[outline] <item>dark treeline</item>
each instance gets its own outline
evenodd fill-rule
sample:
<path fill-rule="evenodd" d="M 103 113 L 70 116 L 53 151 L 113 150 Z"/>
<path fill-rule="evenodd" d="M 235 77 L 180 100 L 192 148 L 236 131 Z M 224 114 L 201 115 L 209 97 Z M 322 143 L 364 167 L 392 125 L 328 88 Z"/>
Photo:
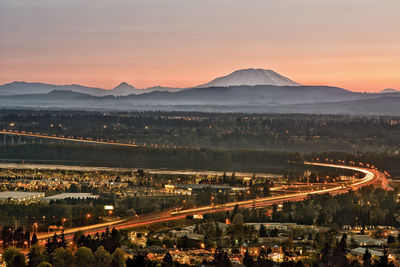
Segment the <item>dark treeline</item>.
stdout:
<path fill-rule="evenodd" d="M 160 210 L 168 209 L 178 206 L 185 197 L 167 196 L 161 197 L 128 197 L 116 202 L 109 198 L 89 199 L 77 199 L 69 198 L 55 201 L 51 200 L 49 204 L 41 202 L 22 205 L 15 203 L 10 203 L 6 202 L 0 203 L 0 225 L 8 229 L 8 226 L 13 226 L 17 225 L 22 226 L 24 230 L 28 230 L 47 231 L 49 226 L 72 227 L 87 225 L 102 222 L 104 217 L 108 215 L 106 210 L 104 210 L 104 205 L 114 205 L 113 215 L 122 216 L 131 216 L 137 214 L 142 214 Z"/>
<path fill-rule="evenodd" d="M 242 214 L 244 222 L 291 222 L 301 224 L 327 226 L 334 228 L 339 228 L 345 225 L 356 226 L 375 226 L 379 225 L 398 226 L 399 224 L 395 217 L 400 208 L 400 204 L 397 200 L 397 192 L 385 190 L 368 186 L 356 191 L 351 191 L 347 193 L 334 196 L 328 194 L 322 195 L 313 195 L 302 201 L 294 202 L 284 202 L 282 209 L 278 209 L 278 205 L 273 205 L 271 217 L 265 214 L 265 210 L 247 209 L 239 209 L 237 206 L 232 212 L 219 212 L 205 215 L 205 219 L 214 221 L 225 222 L 227 218 L 232 221 L 237 214 Z"/>
<path fill-rule="evenodd" d="M 0 203 L 0 225 L 15 225 L 15 223 L 24 227 L 25 229 L 32 230 L 36 222 L 39 231 L 47 231 L 47 227 L 50 225 L 54 225 L 68 227 L 80 226 L 90 224 L 102 222 L 101 217 L 107 215 L 103 205 L 96 205 L 94 206 L 86 204 L 78 204 L 74 205 L 64 204 L 51 204 L 51 205 L 39 203 L 32 203 L 28 205 L 23 205 L 12 203 Z M 91 214 L 90 218 L 86 218 L 86 214 Z M 66 219 L 65 223 L 62 219 Z"/>
<path fill-rule="evenodd" d="M 277 173 L 282 173 L 293 170 L 293 162 L 301 162 L 305 160 L 317 160 L 322 161 L 327 158 L 335 161 L 344 160 L 346 164 L 352 161 L 372 164 L 380 169 L 389 171 L 394 176 L 400 176 L 400 154 L 388 152 L 358 152 L 354 153 L 340 152 L 329 152 L 306 154 L 291 152 L 263 151 L 246 151 L 242 150 L 228 151 L 223 151 L 204 149 L 178 149 L 132 148 L 97 145 L 55 144 L 25 144 L 23 145 L 12 145 L 0 146 L 0 158 L 4 162 L 12 161 L 21 162 L 52 163 L 103 166 L 145 168 L 188 169 L 228 171 L 266 172 Z"/>
<path fill-rule="evenodd" d="M 30 233 L 29 231 L 24 231 L 23 227 L 19 227 L 16 229 L 14 229 L 9 226 L 3 226 L 0 232 L 0 238 L 2 245 L 3 248 L 13 245 L 19 248 L 27 247 L 29 246 L 31 242 Z"/>
<path fill-rule="evenodd" d="M 281 211 L 278 211 L 277 205 L 273 205 L 272 220 L 282 222 L 293 222 L 310 225 L 315 224 L 323 226 L 336 226 L 340 227 L 344 225 L 359 226 L 374 226 L 381 225 L 398 226 L 399 224 L 395 217 L 396 212 L 400 209 L 400 205 L 397 201 L 397 193 L 394 191 L 387 191 L 370 186 L 362 188 L 357 191 L 350 191 L 349 193 L 333 196 L 328 194 L 322 195 L 314 195 L 303 201 L 297 202 L 284 203 Z"/>
<path fill-rule="evenodd" d="M 205 149 L 166 149 L 117 147 L 113 146 L 101 145 L 63 144 L 22 144 L 20 145 L 8 145 L 0 147 L 0 158 L 10 160 L 23 160 L 26 162 L 57 162 L 67 164 L 71 162 L 75 164 L 95 165 L 124 167 L 145 168 L 190 169 L 205 170 L 234 171 L 246 171 L 253 172 L 258 171 L 279 172 L 286 167 L 289 161 L 292 162 L 302 161 L 302 157 L 298 153 L 269 151 L 221 151 Z"/>
<path fill-rule="evenodd" d="M 126 242 L 127 236 L 125 231 L 118 231 L 114 229 L 111 231 L 107 230 L 103 233 L 94 236 L 77 234 L 74 237 L 73 245 L 69 247 L 63 234 L 59 236 L 55 234 L 52 238 L 48 239 L 44 249 L 33 242 L 26 259 L 20 250 L 13 246 L 8 247 L 4 251 L 3 256 L 6 266 L 15 267 L 56 266 L 62 267 L 77 266 L 95 267 L 93 266 L 114 267 L 151 267 L 155 266 L 168 267 L 195 266 L 192 264 L 181 264 L 175 261 L 171 254 L 167 251 L 162 259 L 157 261 L 150 260 L 146 252 L 139 252 L 127 257 L 121 248 Z M 271 248 L 261 249 L 259 255 L 255 260 L 247 250 L 243 256 L 243 265 L 247 267 L 270 267 L 274 266 L 291 267 L 314 266 L 341 266 L 345 267 L 358 266 L 394 267 L 393 262 L 390 262 L 388 250 L 385 248 L 382 256 L 378 259 L 373 259 L 371 254 L 367 248 L 362 258 L 362 266 L 358 259 L 350 260 L 347 256 L 350 250 L 347 246 L 347 235 L 343 234 L 339 242 L 334 236 L 338 233 L 332 230 L 318 234 L 310 241 L 318 251 L 315 258 L 311 257 L 305 260 L 305 265 L 301 260 L 297 261 L 292 261 L 288 258 L 296 254 L 291 246 L 286 246 L 284 253 L 284 261 L 280 263 L 273 262 L 270 258 Z M 221 246 L 217 246 L 213 254 L 212 259 L 202 261 L 201 266 L 224 266 L 224 267 L 235 266 L 230 261 L 228 253 L 223 250 Z M 238 229 L 243 228 L 243 224 L 238 221 L 233 225 Z M 234 249 L 235 253 L 238 253 L 237 249 Z"/>
<path fill-rule="evenodd" d="M 399 149 L 400 137 L 400 117 L 368 117 L 337 115 L 268 114 L 212 113 L 184 112 L 120 112 L 110 113 L 75 111 L 42 111 L 22 110 L 16 111 L 0 110 L 0 128 L 69 136 L 94 138 L 151 145 L 151 144 L 187 147 L 222 149 L 277 150 L 298 151 L 303 152 L 336 150 L 347 151 L 366 151 L 370 150 L 383 151 L 387 150 L 394 151 Z"/>

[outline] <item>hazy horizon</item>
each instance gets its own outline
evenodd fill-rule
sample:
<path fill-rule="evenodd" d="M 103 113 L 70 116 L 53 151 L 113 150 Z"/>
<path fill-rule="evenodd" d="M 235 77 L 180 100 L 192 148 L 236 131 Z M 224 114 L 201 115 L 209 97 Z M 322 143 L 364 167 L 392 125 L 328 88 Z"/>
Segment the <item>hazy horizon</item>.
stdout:
<path fill-rule="evenodd" d="M 386 88 L 400 89 L 400 37 L 393 32 L 400 24 L 398 13 L 400 2 L 395 0 L 380 1 L 366 0 L 323 2 L 316 0 L 250 1 L 214 0 L 179 0 L 163 1 L 159 0 L 139 1 L 116 0 L 52 1 L 48 0 L 30 1 L 0 0 L 0 85 L 15 81 L 38 82 L 57 84 L 74 84 L 111 89 L 124 81 L 140 89 L 153 86 L 188 87 L 199 85 L 238 69 L 249 68 L 260 68 L 271 69 L 301 84 L 336 86 L 355 91 L 379 91 Z"/>

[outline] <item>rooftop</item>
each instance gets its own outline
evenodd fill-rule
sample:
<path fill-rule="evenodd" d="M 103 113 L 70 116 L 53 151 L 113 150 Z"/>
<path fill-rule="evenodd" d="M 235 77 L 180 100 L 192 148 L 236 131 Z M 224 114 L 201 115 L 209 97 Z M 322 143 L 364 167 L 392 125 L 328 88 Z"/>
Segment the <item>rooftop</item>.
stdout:
<path fill-rule="evenodd" d="M 43 198 L 46 200 L 56 200 L 60 199 L 73 198 L 77 199 L 82 198 L 80 199 L 92 198 L 96 199 L 99 198 L 99 195 L 94 195 L 91 193 L 63 193 L 59 194 Z"/>
<path fill-rule="evenodd" d="M 9 199 L 18 200 L 23 200 L 23 201 L 27 198 L 31 199 L 33 198 L 37 198 L 44 197 L 44 193 L 42 192 L 34 192 L 16 191 L 2 191 L 4 192 L 0 192 L 0 200 L 5 200 Z"/>

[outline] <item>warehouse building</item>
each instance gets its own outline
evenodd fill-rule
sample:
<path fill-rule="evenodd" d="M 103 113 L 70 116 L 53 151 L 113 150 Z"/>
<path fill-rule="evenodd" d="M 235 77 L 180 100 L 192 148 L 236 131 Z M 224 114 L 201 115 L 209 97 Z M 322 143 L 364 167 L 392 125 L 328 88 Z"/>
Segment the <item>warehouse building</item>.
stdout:
<path fill-rule="evenodd" d="M 94 195 L 91 193 L 62 193 L 57 195 L 49 196 L 44 198 L 43 201 L 48 202 L 52 201 L 50 200 L 57 201 L 55 200 L 72 199 L 98 199 L 99 197 L 99 195 Z"/>
<path fill-rule="evenodd" d="M 2 191 L 4 192 L 0 192 L 0 202 L 4 202 L 23 203 L 36 202 L 45 197 L 45 193 L 41 192 L 34 192 L 14 191 Z"/>

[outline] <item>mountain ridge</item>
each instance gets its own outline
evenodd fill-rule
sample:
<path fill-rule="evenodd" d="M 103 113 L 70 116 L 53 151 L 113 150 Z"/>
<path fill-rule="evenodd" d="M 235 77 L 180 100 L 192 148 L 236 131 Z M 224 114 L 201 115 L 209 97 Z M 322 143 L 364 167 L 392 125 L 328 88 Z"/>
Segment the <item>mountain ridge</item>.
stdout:
<path fill-rule="evenodd" d="M 218 77 L 211 81 L 205 84 L 187 88 L 178 88 L 172 87 L 154 86 L 142 89 L 138 89 L 126 82 L 122 82 L 112 89 L 108 89 L 86 86 L 75 84 L 58 85 L 45 83 L 33 82 L 16 81 L 6 84 L 0 85 L 0 95 L 20 95 L 25 94 L 48 93 L 54 90 L 68 90 L 85 93 L 96 96 L 114 95 L 115 96 L 124 96 L 132 94 L 139 94 L 157 91 L 163 91 L 176 92 L 192 88 L 200 88 L 221 86 L 219 87 L 242 86 L 270 85 L 281 86 L 299 86 L 299 84 L 269 69 L 259 69 L 249 68 L 247 69 L 239 69 L 225 76 Z"/>
<path fill-rule="evenodd" d="M 70 91 L 62 91 L 58 90 L 45 94 L 4 96 L 0 98 L 0 108 L 7 109 L 23 108 L 38 109 L 50 109 L 99 110 L 150 111 L 189 111 L 212 112 L 234 112 L 257 113 L 292 113 L 315 114 L 342 114 L 365 115 L 387 115 L 400 116 L 400 94 L 376 94 L 354 93 L 340 88 L 330 87 L 325 88 L 317 87 L 303 87 L 295 88 L 288 86 L 285 90 L 292 93 L 304 94 L 305 98 L 294 101 L 283 101 L 278 98 L 274 98 L 274 94 L 270 94 L 271 98 L 265 99 L 255 95 L 243 101 L 234 98 L 227 99 L 226 92 L 233 90 L 240 90 L 244 93 L 250 91 L 249 87 L 225 88 L 206 88 L 207 93 L 218 92 L 218 95 L 208 95 L 202 99 L 198 99 L 198 92 L 205 89 L 190 90 L 177 92 L 164 92 L 156 91 L 144 94 L 123 96 L 106 96 L 98 97 Z M 341 93 L 341 97 L 332 102 L 322 96 L 325 101 L 314 102 L 315 98 L 310 98 L 316 90 L 324 92 L 325 96 L 334 93 Z M 277 89 L 272 86 L 260 86 L 255 89 L 266 93 L 270 93 Z M 309 101 L 301 103 L 305 100 Z"/>
<path fill-rule="evenodd" d="M 355 112 L 357 108 L 349 106 L 351 101 L 365 105 L 369 102 L 379 106 L 384 115 L 393 113 L 389 108 L 396 111 L 398 107 L 393 107 L 394 103 L 400 102 L 400 91 L 393 89 L 385 89 L 378 93 L 365 93 L 355 92 L 338 87 L 328 86 L 309 86 L 301 85 L 269 69 L 239 69 L 225 76 L 219 77 L 205 84 L 188 88 L 179 88 L 155 86 L 144 89 L 139 89 L 126 82 L 122 82 L 111 89 L 105 89 L 74 84 L 64 85 L 56 85 L 41 83 L 13 82 L 8 84 L 0 85 L 0 108 L 20 107 L 25 108 L 37 108 L 46 107 L 50 108 L 93 109 L 100 110 L 104 109 L 145 110 L 164 109 L 168 110 L 184 106 L 188 109 L 200 111 L 204 109 L 239 111 L 245 106 L 247 111 L 253 107 L 254 111 L 269 111 L 283 112 L 291 110 L 300 112 L 314 110 L 315 113 L 323 113 L 329 110 L 340 113 L 344 111 Z M 389 105 L 376 104 L 380 101 L 371 99 L 378 99 L 382 96 L 390 97 L 390 99 L 380 99 Z M 364 107 L 360 107 L 363 113 L 368 113 Z M 343 111 L 337 108 L 342 103 Z M 247 83 L 247 85 L 233 85 L 242 83 Z M 330 103 L 327 107 L 322 103 Z M 263 85 L 258 83 L 270 83 Z"/>

